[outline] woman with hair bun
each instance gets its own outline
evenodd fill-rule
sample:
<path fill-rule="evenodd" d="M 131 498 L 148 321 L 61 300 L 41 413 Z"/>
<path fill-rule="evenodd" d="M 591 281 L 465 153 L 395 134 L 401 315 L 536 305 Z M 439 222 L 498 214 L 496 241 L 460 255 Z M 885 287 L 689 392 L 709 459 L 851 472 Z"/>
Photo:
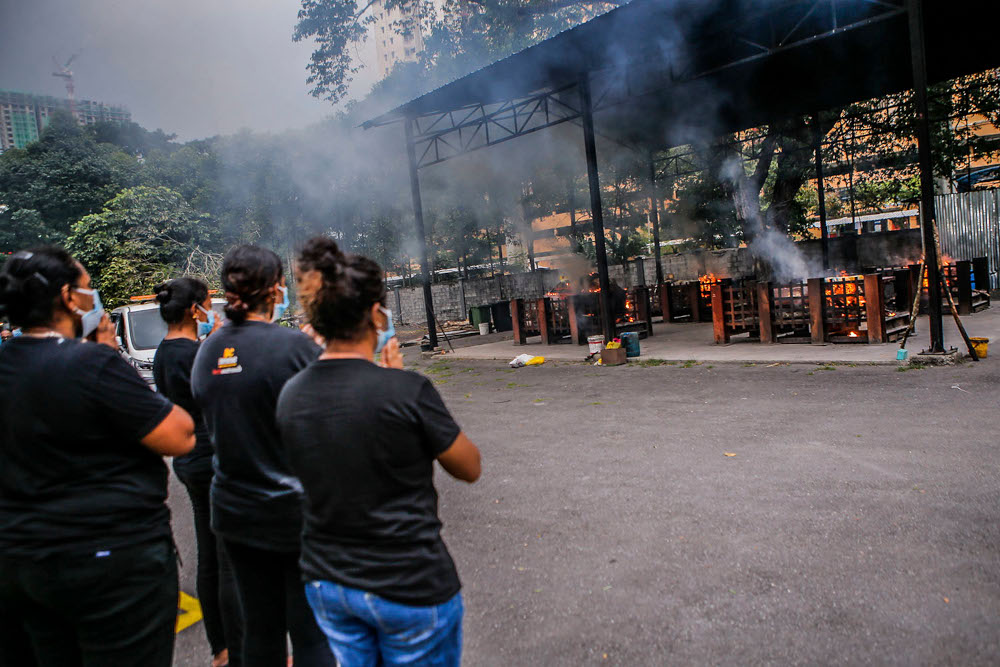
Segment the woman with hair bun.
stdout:
<path fill-rule="evenodd" d="M 134 665 L 168 667 L 172 661 L 178 582 L 167 500 L 167 473 L 162 456 L 185 456 L 194 446 L 194 424 L 187 412 L 151 390 L 118 352 L 111 329 L 86 270 L 62 248 L 44 247 L 15 253 L 0 270 L 0 313 L 24 333 L 0 347 L 0 372 L 5 388 L 0 394 L 0 665 Z M 102 343 L 79 340 L 93 332 Z"/>
<path fill-rule="evenodd" d="M 441 537 L 433 475 L 435 459 L 453 477 L 472 484 L 481 473 L 479 450 L 458 427 L 429 379 L 404 369 L 393 334 L 391 314 L 385 307 L 386 292 L 379 265 L 363 256 L 341 254 L 332 239 L 319 238 L 308 241 L 298 258 L 296 278 L 309 323 L 327 343 L 322 356 L 286 384 L 278 401 L 277 419 L 293 472 L 299 477 L 305 495 L 301 564 L 307 597 L 341 667 L 374 667 L 378 665 L 460 665 L 463 605 L 456 568 Z M 373 360 L 380 351 L 383 358 L 379 366 Z"/>
<path fill-rule="evenodd" d="M 225 310 L 229 322 L 200 345 L 192 371 L 192 394 L 202 413 L 215 450 L 214 473 L 211 489 L 211 524 L 231 562 L 244 619 L 243 663 L 253 667 L 286 667 L 287 635 L 291 636 L 295 667 L 334 666 L 334 659 L 310 610 L 300 583 L 301 484 L 290 470 L 274 417 L 278 395 L 287 380 L 318 357 L 319 348 L 304 332 L 275 324 L 289 304 L 281 260 L 273 251 L 245 244 L 229 251 L 224 259 L 221 280 L 227 303 Z"/>
<path fill-rule="evenodd" d="M 191 394 L 191 373 L 200 339 L 215 331 L 222 323 L 212 308 L 207 285 L 196 278 L 182 277 L 163 283 L 155 288 L 160 315 L 167 324 L 167 334 L 159 346 L 153 361 L 153 375 L 157 390 L 173 402 L 188 410 L 195 422 L 196 445 L 191 453 L 173 460 L 173 471 L 186 488 L 192 507 L 197 549 L 197 590 L 203 612 L 204 628 L 213 656 L 212 667 L 241 667 L 242 620 L 231 569 L 226 558 L 221 553 L 210 525 L 210 488 L 213 475 L 212 464 L 214 450 L 200 411 Z"/>

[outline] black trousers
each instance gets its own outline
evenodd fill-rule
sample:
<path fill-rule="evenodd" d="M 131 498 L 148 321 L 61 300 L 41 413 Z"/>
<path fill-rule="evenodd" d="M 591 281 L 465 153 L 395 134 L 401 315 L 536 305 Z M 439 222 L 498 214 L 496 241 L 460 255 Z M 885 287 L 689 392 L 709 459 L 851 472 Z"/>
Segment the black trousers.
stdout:
<path fill-rule="evenodd" d="M 320 629 L 308 603 L 298 565 L 298 553 L 285 553 L 262 550 L 224 539 L 224 546 L 235 573 L 237 588 L 244 612 L 245 623 L 243 653 L 244 664 L 253 667 L 287 667 L 287 645 L 286 634 L 290 635 L 295 667 L 335 667 L 336 662 L 325 636 Z"/>
<path fill-rule="evenodd" d="M 178 595 L 176 554 L 171 539 L 161 539 L 154 542 L 95 554 L 72 556 L 62 555 L 33 560 L 0 556 L 0 667 L 57 667 L 170 667 L 173 654 Z"/>
<path fill-rule="evenodd" d="M 242 667 L 243 618 L 231 565 L 211 527 L 210 489 L 213 474 L 210 463 L 202 469 L 191 471 L 175 466 L 175 472 L 186 489 L 192 505 L 193 518 L 197 547 L 197 566 L 196 587 L 203 613 L 204 627 L 213 656 L 228 647 L 230 667 Z"/>

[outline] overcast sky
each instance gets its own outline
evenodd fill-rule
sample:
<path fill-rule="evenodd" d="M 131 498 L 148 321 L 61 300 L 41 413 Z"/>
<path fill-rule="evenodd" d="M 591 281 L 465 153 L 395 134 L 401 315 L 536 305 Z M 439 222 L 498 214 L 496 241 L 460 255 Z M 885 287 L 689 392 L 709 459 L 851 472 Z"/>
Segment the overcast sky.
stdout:
<path fill-rule="evenodd" d="M 52 76 L 54 57 L 63 62 L 74 53 L 80 53 L 73 65 L 77 97 L 128 106 L 136 122 L 150 129 L 161 128 L 185 140 L 233 132 L 242 129 L 274 131 L 305 126 L 335 111 L 333 106 L 308 95 L 306 64 L 312 51 L 312 44 L 291 42 L 299 4 L 297 0 L 0 0 L 0 88 L 65 96 L 64 81 Z M 371 85 L 371 75 L 362 72 L 363 81 L 354 89 L 363 95 Z"/>

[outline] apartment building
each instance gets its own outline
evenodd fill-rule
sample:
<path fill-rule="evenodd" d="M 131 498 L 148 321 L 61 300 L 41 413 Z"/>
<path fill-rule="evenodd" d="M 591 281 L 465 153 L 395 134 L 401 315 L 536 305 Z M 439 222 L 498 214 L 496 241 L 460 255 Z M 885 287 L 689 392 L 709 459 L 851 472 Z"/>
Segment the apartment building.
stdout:
<path fill-rule="evenodd" d="M 376 43 L 376 64 L 380 79 L 388 76 L 398 62 L 415 62 L 423 48 L 423 41 L 419 23 L 417 19 L 415 2 L 405 4 L 401 7 L 386 8 L 384 0 L 379 0 L 373 7 L 375 14 L 374 35 Z M 401 30 L 406 34 L 399 34 Z"/>
<path fill-rule="evenodd" d="M 21 148 L 38 139 L 48 122 L 50 116 L 57 110 L 70 111 L 69 100 L 64 98 L 13 91 L 0 90 L 0 153 L 11 148 Z M 131 121 L 131 113 L 123 106 L 88 100 L 76 100 L 75 105 L 75 116 L 82 125 L 90 125 L 105 121 L 122 123 Z"/>

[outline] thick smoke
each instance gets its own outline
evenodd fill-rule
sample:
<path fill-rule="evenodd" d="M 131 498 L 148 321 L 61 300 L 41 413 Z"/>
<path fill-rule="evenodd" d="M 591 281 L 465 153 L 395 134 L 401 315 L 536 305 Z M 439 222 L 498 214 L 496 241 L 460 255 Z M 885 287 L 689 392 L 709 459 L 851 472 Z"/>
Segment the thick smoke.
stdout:
<path fill-rule="evenodd" d="M 737 214 L 743 223 L 750 251 L 758 262 L 763 261 L 770 270 L 771 277 L 779 282 L 786 282 L 803 279 L 820 274 L 819 269 L 808 264 L 798 246 L 783 232 L 776 229 L 768 219 L 768 212 L 760 210 L 758 194 L 762 185 L 746 175 L 742 161 L 736 158 L 730 158 L 723 163 L 719 175 L 733 190 Z"/>
<path fill-rule="evenodd" d="M 414 234 L 405 146 L 400 124 L 363 131 L 360 123 L 405 101 L 382 90 L 342 114 L 306 129 L 271 135 L 243 133 L 214 140 L 221 159 L 222 199 L 242 201 L 248 238 L 293 249 L 311 234 L 324 233 L 336 237 L 347 246 L 372 255 L 390 271 L 407 271 L 407 260 L 417 263 L 419 246 Z M 432 246 L 461 250 L 462 239 L 456 239 L 456 221 L 463 220 L 496 257 L 497 246 L 510 246 L 511 256 L 524 252 L 529 231 L 524 219 L 565 211 L 565 192 L 574 187 L 580 231 L 590 231 L 582 131 L 577 120 L 479 151 L 419 171 L 426 230 Z M 639 48 L 620 38 L 608 42 L 618 45 L 591 60 L 610 64 L 595 80 L 595 91 L 626 70 L 633 92 L 673 86 L 662 77 L 662 63 L 667 63 L 670 76 L 683 74 L 698 66 L 687 37 L 717 3 L 685 0 L 674 3 L 673 19 L 663 25 L 658 41 Z M 779 278 L 803 278 L 813 273 L 789 238 L 773 228 L 757 203 L 760 184 L 749 182 L 738 159 L 725 161 L 718 176 L 733 189 L 737 212 L 745 225 L 751 250 Z M 652 110 L 670 121 L 663 123 L 663 146 L 710 146 L 721 136 L 728 94 L 704 83 L 688 85 L 671 108 Z M 607 190 L 617 165 L 631 162 L 636 175 L 634 197 L 645 198 L 648 144 L 628 140 L 630 116 L 613 107 L 597 113 L 598 149 L 606 219 L 613 204 Z M 563 61 L 543 64 L 554 72 L 574 70 L 580 54 L 566 53 Z M 626 35 L 637 27 L 623 21 L 607 27 L 609 34 Z M 636 61 L 654 63 L 647 78 Z M 501 99 L 499 80 L 496 92 L 484 91 L 485 98 Z M 271 189 L 284 194 L 278 197 L 260 197 Z M 672 226 L 687 234 L 683 223 Z M 574 273 L 586 273 L 574 264 Z"/>

